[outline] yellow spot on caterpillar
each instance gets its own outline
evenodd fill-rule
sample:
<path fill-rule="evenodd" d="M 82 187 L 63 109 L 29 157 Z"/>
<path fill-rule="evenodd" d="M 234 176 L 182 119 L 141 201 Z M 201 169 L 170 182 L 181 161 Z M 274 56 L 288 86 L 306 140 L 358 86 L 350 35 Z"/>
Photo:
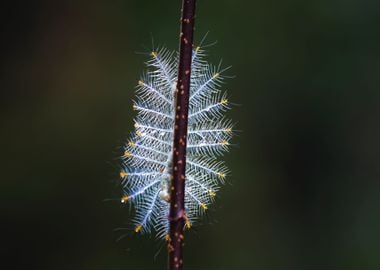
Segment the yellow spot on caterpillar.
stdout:
<path fill-rule="evenodd" d="M 140 126 L 140 124 L 136 123 L 134 125 L 135 128 L 139 128 Z"/>
<path fill-rule="evenodd" d="M 136 136 L 137 134 L 140 138 L 141 137 L 143 136 L 142 132 L 138 130 L 137 132 L 136 130 Z"/>
<path fill-rule="evenodd" d="M 216 192 L 212 191 L 214 190 L 209 190 L 209 192 L 210 196 L 215 197 L 216 196 Z"/>
<path fill-rule="evenodd" d="M 128 201 L 129 199 L 129 197 L 127 196 L 123 196 L 121 199 L 121 203 L 124 203 Z"/>
<path fill-rule="evenodd" d="M 200 49 L 200 47 L 198 45 L 195 50 L 196 53 L 198 53 Z"/>
<path fill-rule="evenodd" d="M 151 54 L 151 56 L 156 57 L 157 57 L 157 53 L 154 51 L 152 51 Z"/>
<path fill-rule="evenodd" d="M 191 224 L 189 220 L 189 219 L 186 218 L 186 222 L 185 222 L 187 230 L 188 229 L 192 228 L 191 227 Z"/>
<path fill-rule="evenodd" d="M 217 173 L 218 176 L 222 178 L 225 178 L 226 174 L 225 176 L 225 173 Z"/>
<path fill-rule="evenodd" d="M 128 176 L 128 173 L 124 172 L 126 171 L 121 171 L 120 173 L 120 177 L 123 178 Z"/>
<path fill-rule="evenodd" d="M 125 151 L 124 154 L 125 157 L 129 157 L 133 156 L 132 153 L 131 153 L 127 151 Z"/>
<path fill-rule="evenodd" d="M 220 104 L 225 105 L 229 104 L 228 103 L 228 99 L 223 99 L 220 103 Z"/>
<path fill-rule="evenodd" d="M 167 235 L 166 233 L 165 237 L 165 241 L 169 241 L 170 238 L 168 233 Z"/>
<path fill-rule="evenodd" d="M 219 77 L 220 74 L 219 73 L 215 73 L 213 76 L 213 78 L 215 78 Z"/>
<path fill-rule="evenodd" d="M 134 110 L 137 110 L 137 106 L 135 104 L 132 106 Z"/>
<path fill-rule="evenodd" d="M 135 232 L 137 233 L 141 231 L 142 227 L 142 225 L 139 225 L 135 227 Z"/>
<path fill-rule="evenodd" d="M 229 143 L 225 140 L 224 140 L 220 142 L 222 143 L 220 144 L 225 145 L 229 145 Z"/>
<path fill-rule="evenodd" d="M 145 83 L 141 80 L 139 80 L 138 83 L 138 85 L 143 85 Z"/>
<path fill-rule="evenodd" d="M 137 146 L 136 145 L 134 142 L 130 141 L 128 143 L 129 146 L 133 147 Z"/>
<path fill-rule="evenodd" d="M 224 130 L 225 132 L 230 133 L 232 132 L 232 129 L 230 128 L 228 128 Z"/>
<path fill-rule="evenodd" d="M 208 208 L 206 204 L 202 203 L 201 202 L 200 206 L 202 209 L 207 210 Z"/>

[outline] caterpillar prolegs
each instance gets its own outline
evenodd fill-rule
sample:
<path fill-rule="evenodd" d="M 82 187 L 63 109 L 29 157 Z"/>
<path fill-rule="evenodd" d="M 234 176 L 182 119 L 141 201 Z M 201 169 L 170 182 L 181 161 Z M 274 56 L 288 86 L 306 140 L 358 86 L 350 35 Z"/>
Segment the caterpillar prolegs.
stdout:
<path fill-rule="evenodd" d="M 122 203 L 130 202 L 134 207 L 136 213 L 133 219 L 135 226 L 135 231 L 145 233 L 155 231 L 158 237 L 162 238 L 167 235 L 169 227 L 168 217 L 170 204 L 170 175 L 173 169 L 172 159 L 173 153 L 173 141 L 175 113 L 175 97 L 177 74 L 178 57 L 175 53 L 163 48 L 151 51 L 147 63 L 147 71 L 138 82 L 133 109 L 137 111 L 137 115 L 134 121 L 135 132 L 125 146 L 120 175 L 122 182 L 123 195 L 121 199 Z M 225 117 L 225 112 L 230 108 L 226 93 L 220 89 L 226 77 L 224 73 L 225 69 L 208 63 L 205 59 L 206 54 L 203 48 L 195 47 L 192 54 L 190 96 L 189 105 L 186 170 L 185 191 L 186 227 L 188 228 L 207 210 L 208 205 L 212 203 L 221 183 L 223 183 L 228 171 L 222 161 L 218 161 L 218 157 L 227 151 L 233 131 L 233 123 Z"/>

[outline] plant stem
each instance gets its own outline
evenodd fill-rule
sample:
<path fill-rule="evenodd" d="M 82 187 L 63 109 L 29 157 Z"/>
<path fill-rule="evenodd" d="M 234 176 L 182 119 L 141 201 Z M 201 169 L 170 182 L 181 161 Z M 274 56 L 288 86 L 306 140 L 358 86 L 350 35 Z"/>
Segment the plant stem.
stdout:
<path fill-rule="evenodd" d="M 168 270 L 181 270 L 183 266 L 183 251 L 184 235 L 183 231 L 186 220 L 185 205 L 184 206 L 185 186 L 186 155 L 187 137 L 188 115 L 189 103 L 190 81 L 192 56 L 193 38 L 195 15 L 195 4 L 196 0 L 183 0 L 182 7 L 181 27 L 180 38 L 180 50 L 178 76 L 176 91 L 175 122 L 174 130 L 173 153 L 173 171 L 171 181 L 171 188 L 169 222 L 170 224 L 168 242 L 168 251 L 169 255 Z"/>

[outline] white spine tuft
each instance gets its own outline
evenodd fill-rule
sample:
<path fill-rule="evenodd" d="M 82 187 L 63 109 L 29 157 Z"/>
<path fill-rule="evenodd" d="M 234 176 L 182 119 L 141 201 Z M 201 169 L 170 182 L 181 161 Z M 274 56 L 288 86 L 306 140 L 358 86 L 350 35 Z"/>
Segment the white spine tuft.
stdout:
<path fill-rule="evenodd" d="M 175 54 L 165 49 L 160 49 L 150 54 L 150 60 L 146 62 L 149 71 L 142 76 L 137 85 L 137 96 L 133 106 L 137 113 L 135 121 L 136 132 L 125 146 L 125 151 L 123 157 L 121 176 L 124 196 L 120 199 L 122 203 L 131 202 L 137 212 L 133 220 L 136 226 L 134 231 L 146 233 L 154 230 L 159 237 L 164 237 L 168 231 L 168 219 L 170 195 L 170 175 L 172 168 L 174 117 L 174 95 L 176 88 L 177 60 Z M 208 205 L 212 203 L 221 183 L 223 183 L 228 172 L 222 161 L 217 161 L 217 157 L 228 151 L 229 143 L 232 136 L 233 123 L 224 117 L 229 105 L 226 94 L 221 92 L 220 88 L 224 80 L 223 70 L 207 63 L 204 59 L 206 53 L 198 46 L 193 52 L 192 63 L 187 151 L 185 198 L 186 215 L 188 219 L 186 223 L 188 228 L 207 210 Z"/>

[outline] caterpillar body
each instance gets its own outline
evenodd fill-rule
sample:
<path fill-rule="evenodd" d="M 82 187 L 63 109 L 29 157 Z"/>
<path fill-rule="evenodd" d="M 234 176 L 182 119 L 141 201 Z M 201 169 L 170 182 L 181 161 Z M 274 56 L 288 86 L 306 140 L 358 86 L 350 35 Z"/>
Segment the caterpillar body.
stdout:
<path fill-rule="evenodd" d="M 123 195 L 121 199 L 122 203 L 130 202 L 134 207 L 136 213 L 133 219 L 135 226 L 135 231 L 145 233 L 155 231 L 158 237 L 162 238 L 167 235 L 169 224 L 168 217 L 170 205 L 170 177 L 172 169 L 175 99 L 178 57 L 175 53 L 163 48 L 150 52 L 150 59 L 146 62 L 147 71 L 138 82 L 136 99 L 132 108 L 138 112 L 135 121 L 135 132 L 124 147 L 124 154 L 122 158 L 122 169 L 120 173 Z M 232 134 L 233 123 L 223 115 L 230 108 L 226 94 L 220 89 L 225 78 L 223 69 L 209 64 L 205 59 L 206 54 L 203 48 L 197 47 L 193 49 L 189 106 L 185 190 L 186 225 L 187 229 L 201 216 L 213 201 L 221 183 L 223 183 L 228 171 L 222 161 L 218 161 L 218 157 L 227 151 Z"/>

